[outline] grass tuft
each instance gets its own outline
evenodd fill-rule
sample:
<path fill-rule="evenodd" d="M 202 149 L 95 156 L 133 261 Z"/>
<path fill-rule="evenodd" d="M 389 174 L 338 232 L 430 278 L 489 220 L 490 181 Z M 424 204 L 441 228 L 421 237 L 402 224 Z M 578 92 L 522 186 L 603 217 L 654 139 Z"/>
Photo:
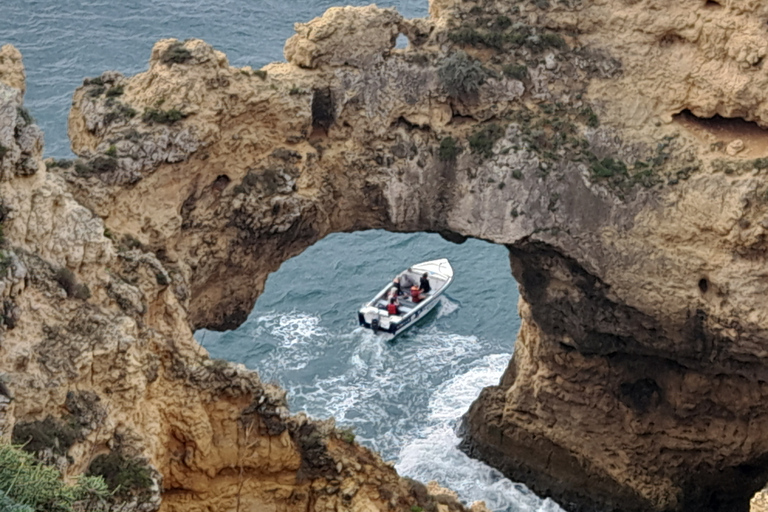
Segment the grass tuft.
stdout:
<path fill-rule="evenodd" d="M 169 66 L 172 64 L 183 64 L 190 60 L 193 56 L 191 52 L 184 47 L 183 43 L 177 41 L 171 44 L 162 55 L 160 58 L 161 62 Z"/>

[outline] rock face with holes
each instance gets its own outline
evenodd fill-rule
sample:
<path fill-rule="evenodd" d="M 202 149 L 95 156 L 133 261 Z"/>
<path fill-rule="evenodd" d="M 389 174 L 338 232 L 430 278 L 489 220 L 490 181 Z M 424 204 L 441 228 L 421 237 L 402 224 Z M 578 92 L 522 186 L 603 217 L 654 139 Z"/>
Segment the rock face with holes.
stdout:
<path fill-rule="evenodd" d="M 328 233 L 376 228 L 438 232 L 456 242 L 472 236 L 506 245 L 520 286 L 522 324 L 511 363 L 498 385 L 484 390 L 464 420 L 464 449 L 573 511 L 747 511 L 750 497 L 768 480 L 768 311 L 765 307 L 768 161 L 738 135 L 719 145 L 675 120 L 677 114 L 737 116 L 764 124 L 765 7 L 757 2 L 609 2 L 505 3 L 434 0 L 427 20 L 404 20 L 395 12 L 374 7 L 333 9 L 325 17 L 300 25 L 286 47 L 287 62 L 259 70 L 230 68 L 225 56 L 202 41 L 161 41 L 153 48 L 148 70 L 131 78 L 108 72 L 76 90 L 68 127 L 78 161 L 42 167 L 31 124 L 20 112 L 17 55 L 7 49 L 0 140 L 10 150 L 2 158 L 9 252 L 0 369 L 8 374 L 16 422 L 30 422 L 67 407 L 67 391 L 88 389 L 99 397 L 98 413 L 84 415 L 81 439 L 70 448 L 75 473 L 107 449 L 147 460 L 164 510 L 234 510 L 239 506 L 279 510 L 383 510 L 436 505 L 419 486 L 401 481 L 371 453 L 345 441 L 331 426 L 287 415 L 283 396 L 242 368 L 208 360 L 191 335 L 193 328 L 234 328 L 247 316 L 270 271 Z M 411 43 L 404 51 L 393 48 L 401 32 Z M 745 145 L 740 152 L 726 150 L 737 138 Z"/>
<path fill-rule="evenodd" d="M 427 509 L 457 512 L 466 510 L 455 498 L 398 476 L 394 469 L 369 450 L 354 443 L 354 434 L 337 430 L 332 420 L 318 421 L 289 414 L 283 389 L 261 382 L 255 372 L 225 361 L 212 361 L 192 337 L 188 271 L 200 262 L 173 263 L 174 250 L 152 251 L 139 240 L 147 218 L 163 222 L 152 210 L 157 196 L 144 198 L 123 212 L 108 203 L 153 172 L 186 160 L 202 146 L 212 146 L 211 125 L 178 122 L 172 106 L 187 103 L 170 98 L 164 110 L 154 101 L 136 130 L 103 145 L 100 136 L 138 116 L 123 100 L 130 96 L 132 82 L 112 72 L 88 82 L 87 91 L 99 90 L 104 103 L 80 100 L 72 126 L 82 159 L 77 162 L 42 161 L 40 131 L 23 108 L 23 69 L 17 50 L 4 46 L 0 53 L 13 59 L 0 61 L 1 216 L 4 238 L 0 247 L 0 439 L 24 445 L 46 463 L 54 463 L 69 477 L 88 471 L 108 476 L 108 482 L 123 482 L 111 499 L 111 509 L 124 511 L 257 510 L 359 511 Z M 201 42 L 189 42 L 186 49 L 173 48 L 175 58 L 183 60 L 206 79 L 200 90 L 182 88 L 206 109 L 204 94 L 235 75 L 222 55 Z M 232 205 L 231 222 L 240 217 L 244 224 L 230 228 L 235 231 L 269 227 L 273 237 L 286 232 L 295 218 L 273 206 L 264 207 L 255 198 Z M 282 198 L 288 206 L 298 174 L 289 165 L 297 156 L 287 149 L 273 157 L 284 167 L 246 183 L 249 193 Z M 176 181 L 179 203 L 168 208 L 189 216 L 196 204 L 185 199 L 199 177 L 180 175 Z M 221 177 L 205 189 L 221 195 L 231 182 Z M 220 116 L 224 116 L 229 95 L 221 98 Z M 273 222 L 244 219 L 269 215 Z M 183 223 L 169 229 L 199 229 Z M 216 238 L 200 230 L 206 241 Z M 92 195 L 86 190 L 96 182 Z"/>

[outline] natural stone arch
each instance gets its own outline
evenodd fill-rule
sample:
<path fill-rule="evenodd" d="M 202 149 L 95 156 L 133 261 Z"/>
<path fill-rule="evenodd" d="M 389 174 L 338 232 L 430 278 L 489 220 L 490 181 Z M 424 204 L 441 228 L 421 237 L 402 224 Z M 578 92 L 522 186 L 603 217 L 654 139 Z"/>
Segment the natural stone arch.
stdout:
<path fill-rule="evenodd" d="M 768 417 L 764 405 L 766 319 L 762 305 L 765 241 L 764 177 L 738 166 L 719 173 L 699 144 L 686 137 L 663 123 L 680 103 L 718 112 L 738 111 L 750 105 L 715 105 L 715 96 L 699 87 L 691 99 L 638 90 L 631 82 L 649 68 L 613 40 L 614 30 L 596 20 L 611 19 L 596 6 L 580 21 L 594 20 L 581 42 L 596 44 L 568 54 L 562 49 L 522 80 L 496 75 L 450 96 L 441 80 L 447 29 L 439 19 L 425 47 L 399 53 L 377 43 L 364 58 L 306 61 L 266 67 L 266 75 L 228 68 L 225 57 L 198 41 L 184 43 L 194 57 L 189 63 L 168 65 L 160 58 L 171 42 L 157 43 L 148 72 L 125 80 L 125 102 L 137 110 L 152 108 L 159 97 L 188 117 L 170 126 L 102 122 L 111 108 L 82 89 L 76 94 L 70 129 L 76 152 L 93 160 L 117 139 L 118 167 L 88 182 L 72 177 L 76 197 L 93 208 L 116 233 L 131 233 L 179 276 L 177 294 L 193 327 L 234 326 L 251 307 L 269 271 L 329 232 L 376 228 L 403 231 L 435 231 L 458 237 L 473 236 L 509 246 L 522 295 L 518 350 L 500 386 L 484 392 L 468 419 L 468 449 L 489 460 L 497 447 L 505 456 L 490 461 L 537 490 L 586 509 L 596 504 L 622 510 L 740 509 L 764 482 L 768 439 L 762 432 Z M 630 32 L 638 48 L 651 48 L 660 58 L 652 63 L 679 77 L 676 52 L 699 41 L 672 16 L 647 32 Z M 328 87 L 336 114 L 324 132 L 313 138 L 312 91 Z M 753 52 L 754 22 L 736 11 L 732 22 L 748 31 L 743 59 L 717 52 L 721 67 L 759 62 L 760 50 Z M 703 49 L 693 48 L 697 60 L 718 44 L 711 9 L 706 9 L 699 27 Z M 578 124 L 564 158 L 547 156 L 548 138 L 572 129 L 562 120 Z M 557 104 L 583 93 L 600 105 L 603 125 L 573 103 Z M 551 12 L 548 27 L 580 26 L 565 6 Z M 528 110 L 518 101 L 524 93 L 553 104 Z M 128 138 L 130 128 L 166 144 L 160 148 Z M 491 147 L 464 142 L 482 125 Z M 449 136 L 465 147 L 456 153 L 439 150 Z M 491 130 L 488 123 L 516 115 L 503 130 Z M 625 162 L 642 162 L 657 174 L 645 174 L 637 164 L 629 174 Z M 211 186 L 223 173 L 233 181 L 225 188 Z M 383 33 L 397 32 L 388 13 Z M 149 156 L 142 160 L 130 156 L 137 147 Z M 628 105 L 635 105 L 642 116 L 627 116 Z M 650 1 L 631 5 L 629 11 L 646 9 Z M 628 96 L 634 101 L 610 102 L 604 98 Z M 145 215 L 140 204 L 152 203 L 152 215 Z M 452 11 L 435 1 L 432 12 Z"/>

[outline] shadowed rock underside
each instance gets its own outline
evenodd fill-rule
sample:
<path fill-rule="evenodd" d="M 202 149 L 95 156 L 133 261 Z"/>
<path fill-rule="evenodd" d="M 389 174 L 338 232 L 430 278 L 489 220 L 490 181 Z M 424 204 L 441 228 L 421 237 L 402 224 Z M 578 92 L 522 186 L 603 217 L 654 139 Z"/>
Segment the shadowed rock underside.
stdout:
<path fill-rule="evenodd" d="M 0 143 L 10 150 L 2 160 L 8 268 L 2 366 L 16 399 L 11 414 L 18 423 L 63 410 L 67 390 L 91 389 L 100 396 L 105 419 L 70 450 L 73 472 L 83 471 L 95 453 L 118 449 L 146 459 L 156 471 L 164 510 L 235 509 L 239 500 L 268 496 L 276 510 L 308 509 L 383 510 L 415 505 L 422 495 L 360 448 L 337 439 L 332 428 L 287 415 L 280 393 L 241 368 L 208 360 L 190 334 L 195 328 L 232 328 L 246 318 L 270 271 L 331 232 L 371 229 L 438 232 L 453 241 L 474 237 L 506 245 L 522 293 L 518 308 L 522 321 L 514 356 L 499 385 L 484 390 L 465 418 L 463 448 L 572 510 L 743 510 L 768 478 L 766 413 L 766 239 L 768 201 L 764 59 L 768 10 L 758 2 L 687 1 L 675 6 L 654 0 L 585 5 L 578 1 L 505 3 L 434 0 L 427 20 L 407 20 L 387 8 L 337 8 L 298 28 L 285 47 L 286 63 L 238 70 L 203 41 L 160 41 L 153 49 L 148 71 L 129 78 L 113 72 L 86 81 L 75 93 L 69 128 L 77 163 L 43 168 L 33 126 L 19 112 L 22 71 L 0 73 L 6 87 Z M 398 33 L 409 37 L 408 49 L 394 49 Z M 68 283 L 59 268 L 70 268 L 76 281 Z"/>

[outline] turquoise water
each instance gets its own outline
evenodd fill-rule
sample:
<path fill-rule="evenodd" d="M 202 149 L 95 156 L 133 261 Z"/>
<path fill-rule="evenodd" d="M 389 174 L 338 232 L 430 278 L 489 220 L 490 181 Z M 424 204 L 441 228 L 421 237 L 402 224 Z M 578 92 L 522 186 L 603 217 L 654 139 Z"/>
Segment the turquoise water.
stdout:
<path fill-rule="evenodd" d="M 317 417 L 334 416 L 339 424 L 354 429 L 358 441 L 379 451 L 386 460 L 394 460 L 399 473 L 426 481 L 433 479 L 458 491 L 465 501 L 484 500 L 495 511 L 560 511 L 553 502 L 540 500 L 522 485 L 510 482 L 496 471 L 456 450 L 455 426 L 483 386 L 495 385 L 510 359 L 520 320 L 516 313 L 518 291 L 510 271 L 506 248 L 473 239 L 461 245 L 451 244 L 435 234 L 395 234 L 379 231 L 333 234 L 287 262 L 267 280 L 266 288 L 246 322 L 238 330 L 221 333 L 201 331 L 196 336 L 214 357 L 239 361 L 259 371 L 264 380 L 276 381 L 288 390 L 291 407 Z M 438 308 L 413 327 L 390 342 L 357 325 L 356 311 L 399 272 L 411 264 L 448 256 L 456 276 Z"/>
<path fill-rule="evenodd" d="M 495 511 L 555 512 L 561 509 L 551 501 L 539 499 L 524 486 L 505 479 L 500 473 L 458 451 L 454 427 L 483 386 L 496 384 L 509 361 L 519 323 L 516 306 L 518 297 L 505 248 L 474 240 L 455 246 L 432 234 L 396 234 L 372 231 L 329 236 L 282 266 L 270 279 L 247 322 L 235 331 L 223 333 L 200 332 L 196 335 L 213 356 L 241 362 L 288 389 L 291 408 L 321 418 L 335 415 L 339 424 L 354 427 L 358 441 L 380 451 L 385 459 L 394 460 L 399 473 L 426 481 L 433 479 L 458 491 L 465 501 L 483 499 Z M 46 133 L 46 155 L 60 157 L 70 156 L 65 124 L 72 94 L 83 78 L 114 69 L 130 75 L 145 69 L 153 42 L 164 37 L 201 38 L 227 54 L 232 65 L 257 67 L 282 58 L 283 41 L 292 34 L 293 21 L 307 21 L 338 3 L 325 0 L 297 1 L 220 0 L 213 2 L 167 0 L 139 0 L 128 3 L 62 0 L 5 0 L 0 11 L 0 44 L 12 43 L 22 51 L 27 69 L 26 105 Z M 413 263 L 441 257 L 450 258 L 457 278 L 436 310 L 414 327 L 389 343 L 356 326 L 356 310 L 398 272 Z M 408 17 L 426 16 L 427 0 L 380 1 L 379 6 L 395 6 Z M 367 5 L 369 1 L 344 1 L 348 5 Z"/>
<path fill-rule="evenodd" d="M 238 67 L 249 65 L 256 69 L 270 62 L 284 60 L 282 52 L 284 41 L 292 35 L 294 22 L 310 20 L 334 5 L 367 5 L 373 2 L 362 0 L 352 0 L 341 3 L 327 0 L 220 0 L 215 1 L 147 0 L 132 0 L 125 2 L 106 0 L 3 0 L 0 4 L 0 45 L 11 43 L 22 52 L 27 72 L 27 86 L 26 105 L 46 134 L 46 152 L 47 156 L 66 157 L 71 155 L 65 127 L 74 89 L 81 84 L 84 77 L 97 76 L 106 70 L 116 70 L 128 75 L 146 70 L 152 46 L 157 40 L 172 37 L 180 39 L 200 38 L 227 54 L 231 64 Z M 427 1 L 403 0 L 377 2 L 380 7 L 395 7 L 407 17 L 422 17 L 427 15 Z"/>

